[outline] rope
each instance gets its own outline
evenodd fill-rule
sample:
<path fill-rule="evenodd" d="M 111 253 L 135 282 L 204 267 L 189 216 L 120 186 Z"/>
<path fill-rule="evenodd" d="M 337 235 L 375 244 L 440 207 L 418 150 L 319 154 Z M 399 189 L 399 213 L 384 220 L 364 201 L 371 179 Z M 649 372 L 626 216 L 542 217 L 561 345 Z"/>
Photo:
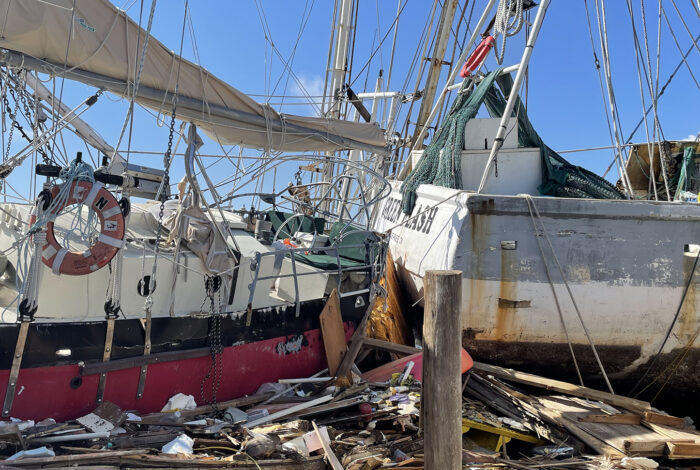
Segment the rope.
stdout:
<path fill-rule="evenodd" d="M 523 18 L 523 0 L 500 0 L 493 25 L 494 37 L 501 35 L 502 39 L 500 47 L 500 52 L 494 49 L 498 65 L 502 64 L 505 55 L 506 41 L 507 37 L 513 36 L 519 32 L 522 28 L 524 23 Z"/>
<path fill-rule="evenodd" d="M 700 249 L 699 249 L 694 261 L 693 267 L 687 281 L 679 304 L 672 321 L 658 350 L 650 362 L 649 365 L 644 373 L 630 391 L 630 394 L 635 392 L 635 391 L 654 366 L 665 346 L 679 317 L 697 268 L 700 257 Z"/>
<path fill-rule="evenodd" d="M 581 386 L 584 386 L 584 382 L 582 376 L 573 348 L 568 332 L 559 300 L 550 272 L 545 254 L 540 240 L 539 229 L 538 229 L 532 207 L 529 198 L 526 199 L 534 231 L 535 236 L 542 259 L 548 281 L 550 285 L 556 306 L 559 317 L 567 342 L 572 358 Z M 545 234 L 545 228 L 542 224 L 541 229 L 542 233 Z"/>
<path fill-rule="evenodd" d="M 527 194 L 520 195 L 525 198 L 528 204 L 528 208 L 531 205 L 543 229 L 543 233 L 552 254 L 552 256 L 559 271 L 560 275 L 568 293 L 585 334 L 591 347 L 594 356 L 608 388 L 611 394 L 614 394 L 614 392 L 603 365 L 598 354 L 594 343 L 586 326 L 581 313 L 576 302 L 570 287 L 567 281 L 562 268 L 547 232 L 544 228 L 544 224 L 538 209 L 532 196 Z"/>

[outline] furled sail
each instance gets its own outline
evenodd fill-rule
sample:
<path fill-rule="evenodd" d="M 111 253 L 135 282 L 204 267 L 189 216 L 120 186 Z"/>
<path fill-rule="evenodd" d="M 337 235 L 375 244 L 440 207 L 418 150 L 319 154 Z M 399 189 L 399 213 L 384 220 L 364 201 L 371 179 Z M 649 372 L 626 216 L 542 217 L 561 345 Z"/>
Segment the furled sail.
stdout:
<path fill-rule="evenodd" d="M 375 124 L 358 123 L 326 118 L 280 114 L 268 106 L 260 104 L 213 75 L 200 66 L 181 58 L 151 36 L 149 40 L 135 102 L 167 115 L 171 114 L 176 82 L 178 99 L 177 117 L 194 123 L 211 137 L 224 144 L 285 151 L 331 151 L 353 147 L 382 153 L 385 146 L 384 132 Z M 0 0 L 0 49 L 0 62 L 13 66 L 22 66 L 54 75 L 89 83 L 125 97 L 132 91 L 135 72 L 141 58 L 146 32 L 128 17 L 126 13 L 105 0 Z"/>

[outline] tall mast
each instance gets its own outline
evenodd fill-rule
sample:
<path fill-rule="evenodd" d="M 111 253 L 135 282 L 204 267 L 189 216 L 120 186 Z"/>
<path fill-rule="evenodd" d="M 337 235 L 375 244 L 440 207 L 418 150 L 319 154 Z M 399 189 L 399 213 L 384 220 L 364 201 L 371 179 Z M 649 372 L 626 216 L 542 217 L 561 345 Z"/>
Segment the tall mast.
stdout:
<path fill-rule="evenodd" d="M 324 110 L 325 114 L 333 113 L 337 113 L 335 117 L 340 117 L 340 102 L 339 98 L 342 97 L 345 84 L 347 60 L 350 32 L 352 26 L 351 22 L 354 5 L 354 0 L 339 0 L 340 4 L 338 20 L 336 25 L 333 44 L 331 45 L 333 52 L 333 64 L 331 70 L 330 88 L 324 91 L 329 100 L 329 106 L 328 111 Z"/>
<path fill-rule="evenodd" d="M 430 60 L 429 68 L 420 108 L 412 141 L 414 150 L 422 149 L 423 145 L 422 139 L 418 142 L 421 132 L 425 137 L 426 133 L 422 131 L 424 126 L 429 125 L 427 121 L 431 111 L 443 65 L 449 65 L 443 61 L 450 36 L 455 15 L 458 4 L 458 0 L 447 0 L 441 12 L 437 34 L 437 40 L 431 58 L 425 58 Z"/>
<path fill-rule="evenodd" d="M 330 47 L 333 52 L 333 65 L 330 71 L 331 73 L 330 87 L 324 91 L 329 103 L 327 110 L 321 109 L 325 116 L 334 116 L 340 118 L 341 108 L 341 99 L 344 93 L 349 42 L 351 25 L 352 13 L 354 5 L 354 0 L 336 0 L 336 11 L 338 11 L 338 16 L 332 42 Z M 324 162 L 323 166 L 322 177 L 324 181 L 329 181 L 332 177 L 334 170 L 334 166 L 330 158 Z M 328 199 L 322 202 L 321 210 L 328 211 L 331 209 Z M 334 154 L 330 152 L 326 154 L 330 157 Z M 338 1 L 341 3 L 338 9 Z"/>

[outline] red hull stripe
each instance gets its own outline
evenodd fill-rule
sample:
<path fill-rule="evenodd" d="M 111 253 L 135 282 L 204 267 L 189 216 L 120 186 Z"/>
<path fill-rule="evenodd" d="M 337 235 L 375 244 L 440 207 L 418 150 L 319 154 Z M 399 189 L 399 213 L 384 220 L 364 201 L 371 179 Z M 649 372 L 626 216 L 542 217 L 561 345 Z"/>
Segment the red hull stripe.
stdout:
<path fill-rule="evenodd" d="M 262 383 L 275 381 L 280 378 L 306 377 L 326 366 L 325 355 L 320 330 L 315 329 L 304 332 L 305 341 L 301 341 L 299 336 L 281 337 L 225 348 L 223 355 L 223 374 L 217 396 L 218 400 L 222 401 L 253 393 Z M 32 368 L 20 370 L 11 416 L 16 418 L 40 420 L 48 417 L 63 421 L 76 418 L 92 411 L 97 405 L 95 401 L 99 375 L 84 376 L 81 386 L 76 389 L 70 388 L 70 380 L 79 375 L 79 367 L 75 365 Z M 143 399 L 136 400 L 136 392 L 140 371 L 138 367 L 108 373 L 104 399 L 114 403 L 124 410 L 135 410 L 141 413 L 158 412 L 171 396 L 179 392 L 192 395 L 199 405 L 203 404 L 200 395 L 200 384 L 210 366 L 211 360 L 209 356 L 162 363 L 149 364 Z M 0 404 L 3 401 L 10 370 L 0 370 Z M 204 387 L 205 399 L 211 399 L 211 383 L 207 382 Z M 346 340 L 352 335 L 353 325 L 345 322 Z"/>

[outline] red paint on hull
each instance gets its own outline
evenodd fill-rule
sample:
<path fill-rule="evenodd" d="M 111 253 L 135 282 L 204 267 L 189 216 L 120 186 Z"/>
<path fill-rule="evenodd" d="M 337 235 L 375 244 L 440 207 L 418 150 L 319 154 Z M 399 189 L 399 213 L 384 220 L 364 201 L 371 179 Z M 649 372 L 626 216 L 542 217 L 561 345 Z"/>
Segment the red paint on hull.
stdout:
<path fill-rule="evenodd" d="M 225 348 L 222 355 L 223 373 L 217 395 L 218 402 L 253 393 L 262 383 L 275 381 L 280 378 L 306 377 L 327 366 L 320 329 L 304 332 L 305 340 L 303 345 L 287 339 L 292 337 L 281 337 Z M 70 380 L 80 374 L 77 364 L 60 366 L 20 369 L 11 416 L 16 418 L 40 420 L 48 417 L 63 421 L 76 418 L 92 411 L 96 406 L 98 375 L 85 376 L 81 386 L 75 390 L 70 387 Z M 104 399 L 113 402 L 123 409 L 147 413 L 159 411 L 171 396 L 178 392 L 193 395 L 197 403 L 201 405 L 200 384 L 210 367 L 211 360 L 210 356 L 176 361 L 149 364 L 144 394 L 141 399 L 135 398 L 140 371 L 139 367 L 109 372 L 107 378 Z M 0 370 L 0 403 L 3 402 L 10 370 Z M 205 400 L 211 400 L 211 382 L 206 382 L 204 388 Z M 353 333 L 352 323 L 345 323 L 346 339 Z"/>

